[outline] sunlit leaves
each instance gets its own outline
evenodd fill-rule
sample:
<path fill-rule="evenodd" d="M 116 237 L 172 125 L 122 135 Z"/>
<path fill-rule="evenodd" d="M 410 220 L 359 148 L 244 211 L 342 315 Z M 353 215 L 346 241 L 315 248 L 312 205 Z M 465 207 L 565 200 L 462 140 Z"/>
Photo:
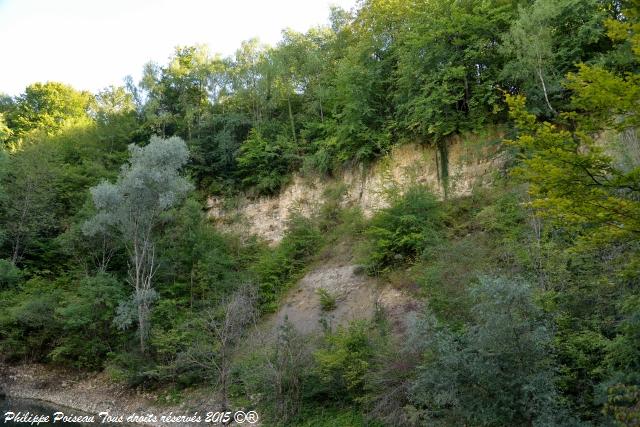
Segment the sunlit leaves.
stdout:
<path fill-rule="evenodd" d="M 41 131 L 51 135 L 57 133 L 67 122 L 86 117 L 92 97 L 88 92 L 79 92 L 65 84 L 53 82 L 36 83 L 27 87 L 24 94 L 20 95 L 15 101 L 15 108 L 8 113 L 9 123 L 15 138 L 21 138 L 31 131 Z"/>

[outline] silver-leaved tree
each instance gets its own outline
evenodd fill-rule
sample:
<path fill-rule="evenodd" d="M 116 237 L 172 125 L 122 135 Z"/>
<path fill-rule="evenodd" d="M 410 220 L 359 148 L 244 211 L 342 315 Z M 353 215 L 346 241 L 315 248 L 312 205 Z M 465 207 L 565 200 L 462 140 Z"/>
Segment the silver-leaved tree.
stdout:
<path fill-rule="evenodd" d="M 97 213 L 83 225 L 83 231 L 88 237 L 107 233 L 122 240 L 129 254 L 129 281 L 134 289 L 133 300 L 121 305 L 118 311 L 120 325 L 124 327 L 132 323 L 137 317 L 140 349 L 142 353 L 146 352 L 146 339 L 150 330 L 149 319 L 150 306 L 156 298 L 156 293 L 153 288 L 153 279 L 158 267 L 155 241 L 164 215 L 169 209 L 181 203 L 192 188 L 190 182 L 179 173 L 188 160 L 189 153 L 184 141 L 176 136 L 166 139 L 153 136 L 148 145 L 141 147 L 133 144 L 129 146 L 130 158 L 129 163 L 123 166 L 115 184 L 105 181 L 90 189 Z"/>

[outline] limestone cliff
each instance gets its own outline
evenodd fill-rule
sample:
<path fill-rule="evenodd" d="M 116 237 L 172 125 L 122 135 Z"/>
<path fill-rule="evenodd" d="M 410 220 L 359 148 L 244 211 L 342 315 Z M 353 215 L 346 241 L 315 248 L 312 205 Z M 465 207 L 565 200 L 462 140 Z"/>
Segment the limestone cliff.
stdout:
<path fill-rule="evenodd" d="M 355 205 L 361 208 L 365 216 L 369 217 L 378 209 L 387 205 L 389 192 L 401 192 L 413 184 L 421 184 L 430 187 L 432 191 L 441 197 L 448 196 L 452 197 L 469 194 L 474 186 L 487 185 L 494 179 L 504 163 L 504 156 L 497 148 L 502 137 L 500 131 L 488 136 L 480 137 L 473 135 L 451 138 L 446 144 L 445 153 L 431 145 L 408 144 L 395 147 L 390 153 L 370 166 L 344 170 L 338 176 L 331 179 L 295 175 L 290 183 L 277 196 L 252 199 L 241 197 L 232 208 L 225 207 L 224 200 L 212 196 L 208 201 L 209 215 L 217 222 L 227 227 L 235 228 L 243 232 L 258 235 L 272 244 L 279 242 L 286 227 L 286 221 L 293 210 L 309 216 L 323 203 L 326 190 L 332 186 L 343 185 L 345 190 L 341 203 L 346 206 Z"/>

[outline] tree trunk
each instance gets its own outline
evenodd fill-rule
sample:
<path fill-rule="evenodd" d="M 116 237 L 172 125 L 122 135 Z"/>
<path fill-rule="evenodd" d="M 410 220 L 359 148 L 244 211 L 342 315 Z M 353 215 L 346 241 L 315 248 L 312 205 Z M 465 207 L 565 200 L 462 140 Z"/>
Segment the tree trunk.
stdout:
<path fill-rule="evenodd" d="M 14 245 L 13 250 L 12 257 L 11 261 L 14 266 L 18 264 L 17 263 L 19 258 L 19 236 L 15 241 L 13 247 Z"/>
<path fill-rule="evenodd" d="M 550 103 L 546 86 L 543 76 L 541 63 L 541 59 L 539 57 L 539 63 L 537 71 L 538 71 L 538 76 L 540 80 L 542 87 L 546 103 L 551 112 L 555 115 L 557 114 L 557 113 Z"/>
<path fill-rule="evenodd" d="M 27 194 L 23 200 L 23 203 L 20 215 L 20 218 L 16 226 L 16 231 L 14 240 L 13 245 L 12 262 L 15 266 L 20 259 L 20 250 L 22 242 L 23 229 L 23 225 L 26 221 L 28 210 L 30 206 L 31 201 Z M 26 186 L 27 192 L 33 191 L 33 185 Z"/>
<path fill-rule="evenodd" d="M 145 334 L 146 324 L 143 304 L 138 300 L 138 314 L 139 332 L 139 336 L 140 350 L 143 355 L 146 351 L 145 338 Z M 139 293 L 138 294 L 138 298 L 140 298 Z"/>
<path fill-rule="evenodd" d="M 449 181 L 448 146 L 447 141 L 440 138 L 436 143 L 436 159 L 438 175 L 442 186 L 444 199 L 448 199 Z"/>
<path fill-rule="evenodd" d="M 289 116 L 292 133 L 293 141 L 297 144 L 296 136 L 296 132 L 294 120 L 292 112 L 292 109 L 290 99 L 290 95 L 287 95 L 288 109 Z"/>

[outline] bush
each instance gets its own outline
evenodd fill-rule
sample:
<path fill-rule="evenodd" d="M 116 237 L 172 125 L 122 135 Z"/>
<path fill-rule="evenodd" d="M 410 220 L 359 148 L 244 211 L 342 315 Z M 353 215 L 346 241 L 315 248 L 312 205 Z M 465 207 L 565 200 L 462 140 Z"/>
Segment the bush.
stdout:
<path fill-rule="evenodd" d="M 135 350 L 133 351 L 125 351 L 112 354 L 107 364 L 105 369 L 108 374 L 113 380 L 124 382 L 130 387 L 151 387 L 158 382 L 157 366 L 152 359 Z"/>
<path fill-rule="evenodd" d="M 302 406 L 306 388 L 310 386 L 310 374 L 312 370 L 312 362 L 309 343 L 305 338 L 298 333 L 289 321 L 285 320 L 284 324 L 279 328 L 277 337 L 274 342 L 267 346 L 261 346 L 259 350 L 250 354 L 235 367 L 234 372 L 242 386 L 237 394 L 247 396 L 253 396 L 258 402 L 263 410 L 284 425 L 290 425 L 288 421 L 297 416 Z"/>
<path fill-rule="evenodd" d="M 481 188 L 475 190 L 470 196 L 446 200 L 442 204 L 444 228 L 441 239 L 428 247 L 414 269 L 417 279 L 433 313 L 450 324 L 456 323 L 460 324 L 469 321 L 470 305 L 468 290 L 468 284 L 477 280 L 478 276 L 484 272 L 497 272 L 512 276 L 522 276 L 534 283 L 540 283 L 535 273 L 549 266 L 533 256 L 540 254 L 535 250 L 532 232 L 526 221 L 526 212 L 522 205 L 522 198 L 518 190 L 511 187 L 501 188 L 499 183 L 490 189 Z M 562 265 L 562 256 L 558 252 L 548 255 L 558 265 Z M 553 274 L 546 274 L 558 281 L 563 280 L 559 267 Z"/>
<path fill-rule="evenodd" d="M 319 247 L 322 240 L 320 232 L 312 221 L 296 214 L 291 219 L 287 230 L 283 239 L 277 248 L 265 252 L 252 268 L 258 279 L 259 285 L 259 302 L 263 312 L 274 312 L 277 308 L 277 301 L 281 294 L 297 279 L 311 257 Z"/>
<path fill-rule="evenodd" d="M 112 347 L 122 339 L 113 323 L 117 308 L 120 302 L 126 298 L 126 293 L 124 285 L 106 274 L 100 274 L 94 277 L 88 277 L 82 280 L 73 294 L 65 296 L 63 305 L 57 308 L 55 313 L 60 322 L 63 333 L 57 341 L 56 345 L 49 355 L 53 361 L 72 365 L 79 368 L 90 369 L 100 369 Z"/>
<path fill-rule="evenodd" d="M 292 171 L 298 167 L 299 159 L 296 153 L 296 146 L 287 136 L 279 135 L 272 140 L 265 138 L 259 130 L 252 129 L 240 149 L 240 154 L 237 158 L 239 172 L 242 178 L 242 184 L 247 188 L 252 187 L 260 194 L 276 194 L 288 180 Z"/>
<path fill-rule="evenodd" d="M 22 278 L 22 274 L 19 268 L 18 268 L 11 262 L 7 260 L 0 259 L 0 290 L 11 288 L 15 287 Z"/>
<path fill-rule="evenodd" d="M 330 176 L 334 170 L 339 166 L 335 156 L 335 148 L 338 143 L 337 138 L 333 137 L 330 137 L 324 140 L 315 140 L 313 144 L 312 152 L 308 155 L 304 157 L 302 169 L 306 175 L 310 175 L 316 173 L 322 176 Z"/>
<path fill-rule="evenodd" d="M 319 380 L 326 394 L 334 400 L 354 401 L 365 394 L 365 375 L 369 372 L 375 354 L 380 343 L 376 342 L 377 336 L 373 326 L 362 321 L 355 321 L 346 328 L 341 327 L 335 332 L 326 334 L 324 346 L 314 353 Z"/>
<path fill-rule="evenodd" d="M 59 339 L 61 330 L 60 323 L 54 314 L 64 296 L 59 283 L 48 281 L 39 277 L 34 277 L 23 284 L 18 292 L 6 292 L 2 294 L 3 299 L 6 298 L 7 307 L 0 306 L 3 310 L 0 314 L 0 357 L 10 360 L 25 360 L 31 362 L 42 362 L 47 360 L 47 356 L 53 345 Z"/>
<path fill-rule="evenodd" d="M 383 425 L 368 420 L 355 408 L 336 409 L 332 408 L 323 408 L 321 409 L 309 410 L 299 416 L 296 425 L 300 427 L 375 427 Z"/>
<path fill-rule="evenodd" d="M 411 188 L 403 195 L 393 199 L 390 207 L 379 211 L 372 219 L 366 234 L 369 239 L 368 255 L 366 261 L 368 272 L 373 275 L 379 274 L 422 254 L 425 249 L 439 240 L 442 221 L 442 216 L 438 200 L 423 187 L 416 186 Z"/>
<path fill-rule="evenodd" d="M 336 296 L 331 294 L 326 289 L 320 288 L 315 292 L 319 295 L 321 309 L 324 311 L 333 311 L 336 307 Z"/>
<path fill-rule="evenodd" d="M 551 356 L 552 333 L 541 311 L 533 304 L 531 289 L 526 283 L 501 279 L 483 278 L 471 292 L 470 296 L 474 304 L 471 322 L 459 332 L 455 332 L 437 322 L 429 313 L 419 322 L 415 337 L 423 342 L 424 358 L 410 392 L 412 400 L 421 412 L 421 416 L 431 425 L 441 423 L 476 425 L 556 425 L 562 422 L 563 413 L 558 403 L 558 395 L 555 388 L 554 362 Z"/>
<path fill-rule="evenodd" d="M 184 205 L 175 211 L 175 220 L 165 231 L 161 244 L 163 259 L 157 275 L 159 292 L 165 298 L 178 299 L 182 304 L 187 303 L 192 307 L 207 306 L 213 301 L 218 301 L 232 292 L 234 288 L 247 279 L 242 257 L 247 255 L 247 248 L 241 246 L 235 237 L 221 234 L 216 228 L 209 223 L 203 212 L 201 203 L 193 199 L 187 199 Z"/>
<path fill-rule="evenodd" d="M 631 386 L 619 384 L 609 388 L 608 393 L 608 400 L 604 407 L 604 412 L 612 417 L 621 425 L 632 426 L 636 426 L 640 424 L 640 387 L 633 385 Z"/>

